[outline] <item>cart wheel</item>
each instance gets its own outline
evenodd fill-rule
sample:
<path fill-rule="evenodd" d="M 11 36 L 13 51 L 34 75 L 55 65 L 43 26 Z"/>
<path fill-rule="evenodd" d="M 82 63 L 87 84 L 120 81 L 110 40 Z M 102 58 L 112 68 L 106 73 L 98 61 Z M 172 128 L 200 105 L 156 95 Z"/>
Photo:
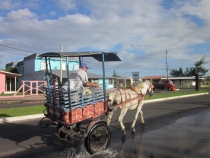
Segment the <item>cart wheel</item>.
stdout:
<path fill-rule="evenodd" d="M 59 124 L 57 127 L 57 134 L 59 138 L 59 139 L 64 140 L 65 140 L 66 136 L 66 135 L 67 134 L 62 131 L 63 127 L 63 126 Z"/>
<path fill-rule="evenodd" d="M 85 139 L 85 146 L 87 151 L 91 154 L 92 154 L 99 151 L 104 150 L 107 148 L 110 142 L 111 138 L 111 132 L 109 127 L 105 122 L 102 122 L 95 124 L 90 131 Z"/>

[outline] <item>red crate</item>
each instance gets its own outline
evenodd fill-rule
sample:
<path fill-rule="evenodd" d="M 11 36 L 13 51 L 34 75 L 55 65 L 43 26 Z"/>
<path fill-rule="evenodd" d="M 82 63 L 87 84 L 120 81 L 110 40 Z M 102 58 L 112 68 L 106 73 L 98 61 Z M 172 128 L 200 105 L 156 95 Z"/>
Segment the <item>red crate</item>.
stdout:
<path fill-rule="evenodd" d="M 85 105 L 87 106 L 83 107 L 83 119 L 87 119 L 92 117 L 94 114 L 94 105 L 92 104 L 88 104 L 90 105 Z"/>
<path fill-rule="evenodd" d="M 83 109 L 79 107 L 72 110 L 72 114 L 71 121 L 70 119 L 71 124 L 74 124 L 83 120 L 84 120 L 83 117 Z"/>
<path fill-rule="evenodd" d="M 105 105 L 104 101 L 99 101 L 101 102 L 97 102 L 95 105 L 95 114 L 97 115 L 101 115 L 105 113 L 106 112 L 105 109 Z"/>

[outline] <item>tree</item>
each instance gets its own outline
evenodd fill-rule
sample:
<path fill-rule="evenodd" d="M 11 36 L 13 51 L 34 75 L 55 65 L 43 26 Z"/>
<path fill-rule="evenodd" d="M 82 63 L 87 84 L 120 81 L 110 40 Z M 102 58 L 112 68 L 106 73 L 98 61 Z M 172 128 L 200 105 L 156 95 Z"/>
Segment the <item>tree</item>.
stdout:
<path fill-rule="evenodd" d="M 113 73 L 113 77 L 116 77 L 117 73 L 116 75 L 116 70 L 114 70 Z"/>
<path fill-rule="evenodd" d="M 9 67 L 5 69 L 5 71 L 13 73 L 18 73 L 18 71 L 16 67 Z"/>
<path fill-rule="evenodd" d="M 184 76 L 183 70 L 180 66 L 179 70 L 173 69 L 171 69 L 170 75 L 173 76 L 178 76 L 176 77 L 180 76 Z"/>
<path fill-rule="evenodd" d="M 205 60 L 206 55 L 204 56 L 198 61 L 194 63 L 195 67 L 195 74 L 197 72 L 198 73 L 202 76 L 203 76 L 209 71 L 202 66 L 202 65 L 207 63 L 210 62 Z"/>
<path fill-rule="evenodd" d="M 113 71 L 113 76 L 111 77 L 122 77 L 118 75 L 117 76 L 116 70 Z"/>
<path fill-rule="evenodd" d="M 196 72 L 196 68 L 197 70 L 197 74 L 198 72 L 201 76 L 205 76 L 205 74 L 209 71 L 203 67 L 203 64 L 205 64 L 209 62 L 210 61 L 206 61 L 205 59 L 206 55 L 205 55 L 198 61 L 197 61 L 194 63 L 195 67 L 186 67 L 185 72 L 183 72 L 183 70 L 180 66 L 179 70 L 173 69 L 169 70 L 171 71 L 170 74 L 172 76 L 178 77 L 181 76 L 195 76 Z"/>

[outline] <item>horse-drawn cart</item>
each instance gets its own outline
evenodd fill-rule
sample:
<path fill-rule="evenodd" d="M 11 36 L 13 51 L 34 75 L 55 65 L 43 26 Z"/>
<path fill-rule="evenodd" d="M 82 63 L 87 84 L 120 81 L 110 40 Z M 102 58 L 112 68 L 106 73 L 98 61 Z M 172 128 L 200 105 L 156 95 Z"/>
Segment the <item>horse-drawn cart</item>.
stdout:
<path fill-rule="evenodd" d="M 57 133 L 58 137 L 62 140 L 70 140 L 78 135 L 84 134 L 85 138 L 85 146 L 88 152 L 92 154 L 98 151 L 103 150 L 107 148 L 110 142 L 111 136 L 110 129 L 106 122 L 100 119 L 100 117 L 107 114 L 108 110 L 107 103 L 107 99 L 105 77 L 105 61 L 120 61 L 120 59 L 115 52 L 66 52 L 58 53 L 54 52 L 50 52 L 39 55 L 40 59 L 44 61 L 46 65 L 45 78 L 47 85 L 44 87 L 46 92 L 46 100 L 44 106 L 47 108 L 44 112 L 45 117 L 41 119 L 40 124 L 42 127 L 46 127 L 51 124 L 56 124 L 57 128 Z M 71 83 L 69 68 L 69 64 L 72 58 L 77 58 L 80 65 L 83 58 L 92 57 L 98 61 L 102 63 L 103 79 L 103 85 L 99 88 L 93 88 L 89 89 L 91 93 L 84 88 L 76 89 L 71 89 Z M 53 74 L 52 63 L 55 60 L 60 60 L 62 64 L 65 61 L 66 69 L 66 77 L 67 89 L 64 89 L 61 83 L 59 78 L 63 79 L 62 78 L 63 70 L 60 75 L 61 76 Z M 85 130 L 81 130 L 80 126 L 82 122 L 88 119 L 92 120 L 87 126 Z M 50 123 L 44 124 L 46 118 L 50 119 Z"/>

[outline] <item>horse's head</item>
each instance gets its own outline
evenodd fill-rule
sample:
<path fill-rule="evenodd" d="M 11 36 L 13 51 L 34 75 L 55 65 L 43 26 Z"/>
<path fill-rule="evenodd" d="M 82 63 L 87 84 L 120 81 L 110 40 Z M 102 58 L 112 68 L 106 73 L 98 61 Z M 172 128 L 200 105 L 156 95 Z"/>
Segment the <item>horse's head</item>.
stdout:
<path fill-rule="evenodd" d="M 139 94 L 140 92 L 142 95 L 146 95 L 147 92 L 151 97 L 153 94 L 153 89 L 154 87 L 151 82 L 146 80 L 147 81 L 140 81 L 136 83 L 136 88 Z"/>
<path fill-rule="evenodd" d="M 154 85 L 149 81 L 147 81 L 149 86 L 148 89 L 148 93 L 150 97 L 152 96 L 154 92 L 153 93 Z"/>

